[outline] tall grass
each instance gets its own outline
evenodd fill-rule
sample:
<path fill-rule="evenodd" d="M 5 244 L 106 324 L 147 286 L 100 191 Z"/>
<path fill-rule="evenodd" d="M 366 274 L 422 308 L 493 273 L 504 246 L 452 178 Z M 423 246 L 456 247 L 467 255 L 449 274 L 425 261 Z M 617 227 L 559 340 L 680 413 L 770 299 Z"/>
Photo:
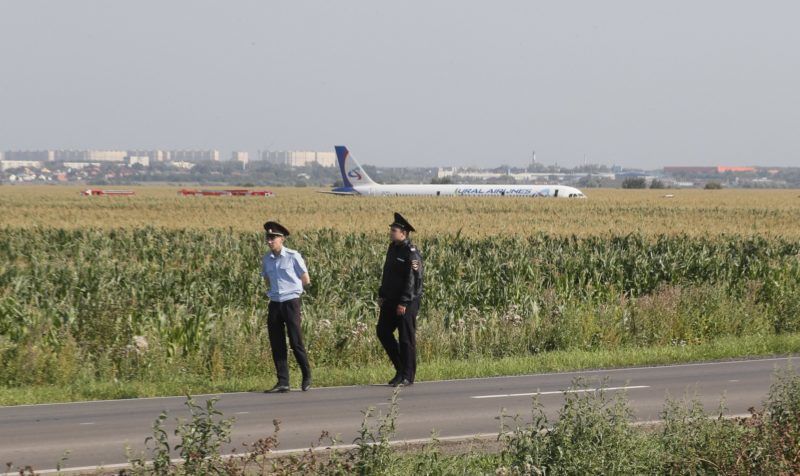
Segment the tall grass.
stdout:
<path fill-rule="evenodd" d="M 605 350 L 623 346 L 690 345 L 710 342 L 721 336 L 777 335 L 800 331 L 800 242 L 781 238 L 729 236 L 695 237 L 680 235 L 645 236 L 636 234 L 581 238 L 539 234 L 528 237 L 470 237 L 455 235 L 427 236 L 418 240 L 426 260 L 426 291 L 417 332 L 420 362 L 532 355 L 555 350 Z M 59 228 L 0 228 L 0 380 L 14 386 L 64 383 L 171 379 L 177 374 L 220 380 L 273 373 L 265 329 L 266 302 L 258 265 L 265 248 L 261 234 L 219 230 L 175 230 L 149 227 L 129 229 L 65 229 Z M 304 298 L 304 332 L 313 366 L 348 369 L 385 359 L 372 327 L 377 320 L 376 293 L 387 239 L 380 233 L 348 233 L 325 229 L 295 233 L 288 245 L 304 253 L 314 282 Z"/>

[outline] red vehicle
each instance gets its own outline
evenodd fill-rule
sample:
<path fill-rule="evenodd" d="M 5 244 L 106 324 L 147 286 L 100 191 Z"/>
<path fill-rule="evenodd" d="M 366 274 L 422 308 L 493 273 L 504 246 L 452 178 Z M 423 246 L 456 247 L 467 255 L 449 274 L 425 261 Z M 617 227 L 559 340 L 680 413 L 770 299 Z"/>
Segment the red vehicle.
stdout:
<path fill-rule="evenodd" d="M 82 195 L 87 196 L 125 196 L 134 195 L 134 191 L 124 190 L 110 190 L 92 189 L 88 189 L 81 192 Z"/>

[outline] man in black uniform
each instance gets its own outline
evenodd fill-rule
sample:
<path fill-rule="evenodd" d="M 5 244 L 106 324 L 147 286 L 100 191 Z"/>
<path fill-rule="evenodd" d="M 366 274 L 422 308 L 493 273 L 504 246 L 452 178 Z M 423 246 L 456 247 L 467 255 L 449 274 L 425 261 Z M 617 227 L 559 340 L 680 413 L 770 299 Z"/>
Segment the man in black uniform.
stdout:
<path fill-rule="evenodd" d="M 423 291 L 423 264 L 420 252 L 410 241 L 409 234 L 416 229 L 403 217 L 398 213 L 394 213 L 394 221 L 390 226 L 390 237 L 391 241 L 384 264 L 378 302 L 380 309 L 380 314 L 376 329 L 378 337 L 396 370 L 396 375 L 388 382 L 392 387 L 413 385 L 416 368 L 416 319 Z M 398 329 L 399 341 L 394 338 L 394 329 Z"/>

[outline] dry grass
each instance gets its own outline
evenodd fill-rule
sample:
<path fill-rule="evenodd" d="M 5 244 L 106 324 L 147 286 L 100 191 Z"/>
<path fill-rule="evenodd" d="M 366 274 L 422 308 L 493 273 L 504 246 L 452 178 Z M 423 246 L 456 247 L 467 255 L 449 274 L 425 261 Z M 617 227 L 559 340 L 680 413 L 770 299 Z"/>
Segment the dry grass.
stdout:
<path fill-rule="evenodd" d="M 151 226 L 173 228 L 228 228 L 241 231 L 256 231 L 267 218 L 276 218 L 294 231 L 328 228 L 344 231 L 384 232 L 394 210 L 404 212 L 424 236 L 461 232 L 472 235 L 530 235 L 542 232 L 555 235 L 617 235 L 635 232 L 647 235 L 682 234 L 701 236 L 724 234 L 776 236 L 800 239 L 800 193 L 796 190 L 587 190 L 588 200 L 548 200 L 517 198 L 395 197 L 341 197 L 316 193 L 316 189 L 298 188 L 275 188 L 276 198 L 240 197 L 181 197 L 176 194 L 179 187 L 155 186 L 133 188 L 137 194 L 132 197 L 82 197 L 77 186 L 0 186 L 0 226 L 77 228 L 86 226 L 107 228 Z M 664 198 L 665 194 L 674 194 L 674 198 Z"/>

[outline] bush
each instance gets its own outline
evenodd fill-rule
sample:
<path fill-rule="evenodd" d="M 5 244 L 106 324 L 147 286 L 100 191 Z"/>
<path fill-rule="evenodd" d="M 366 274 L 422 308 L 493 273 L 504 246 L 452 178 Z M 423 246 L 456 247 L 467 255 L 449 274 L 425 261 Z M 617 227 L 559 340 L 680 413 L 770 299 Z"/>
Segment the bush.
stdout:
<path fill-rule="evenodd" d="M 740 423 L 725 417 L 725 407 L 722 403 L 715 417 L 708 418 L 700 401 L 694 400 L 686 404 L 669 399 L 662 414 L 664 422 L 663 430 L 656 436 L 662 451 L 661 457 L 661 472 L 668 474 L 700 474 L 731 473 L 737 465 L 737 453 L 746 430 Z"/>
<path fill-rule="evenodd" d="M 643 177 L 630 177 L 623 180 L 622 185 L 622 189 L 646 189 L 646 179 Z"/>
<path fill-rule="evenodd" d="M 718 190 L 723 188 L 722 185 L 718 182 L 707 182 L 704 187 L 704 189 L 709 190 Z"/>
<path fill-rule="evenodd" d="M 177 467 L 171 462 L 169 437 L 163 425 L 168 417 L 167 412 L 162 412 L 153 424 L 153 435 L 144 441 L 150 452 L 152 464 L 148 465 L 143 456 L 133 457 L 129 449 L 127 453 L 133 474 L 152 474 L 161 475 L 184 474 L 190 475 L 209 474 L 226 474 L 226 465 L 221 455 L 221 447 L 223 443 L 230 443 L 230 436 L 233 419 L 223 419 L 220 411 L 216 409 L 217 398 L 208 399 L 204 406 L 198 405 L 191 396 L 187 396 L 186 404 L 190 413 L 189 421 L 179 421 L 174 433 L 181 441 L 173 448 L 179 451 L 183 464 Z"/>
<path fill-rule="evenodd" d="M 654 461 L 651 457 L 654 450 L 653 444 L 632 425 L 632 412 L 623 393 L 610 399 L 602 388 L 598 391 L 587 391 L 586 382 L 576 380 L 569 392 L 565 392 L 565 402 L 559 413 L 559 419 L 551 425 L 538 401 L 534 400 L 532 422 L 526 425 L 520 425 L 518 417 L 514 419 L 515 425 L 510 431 L 504 424 L 501 436 L 505 446 L 501 459 L 506 469 L 516 474 L 643 474 L 652 472 Z"/>

